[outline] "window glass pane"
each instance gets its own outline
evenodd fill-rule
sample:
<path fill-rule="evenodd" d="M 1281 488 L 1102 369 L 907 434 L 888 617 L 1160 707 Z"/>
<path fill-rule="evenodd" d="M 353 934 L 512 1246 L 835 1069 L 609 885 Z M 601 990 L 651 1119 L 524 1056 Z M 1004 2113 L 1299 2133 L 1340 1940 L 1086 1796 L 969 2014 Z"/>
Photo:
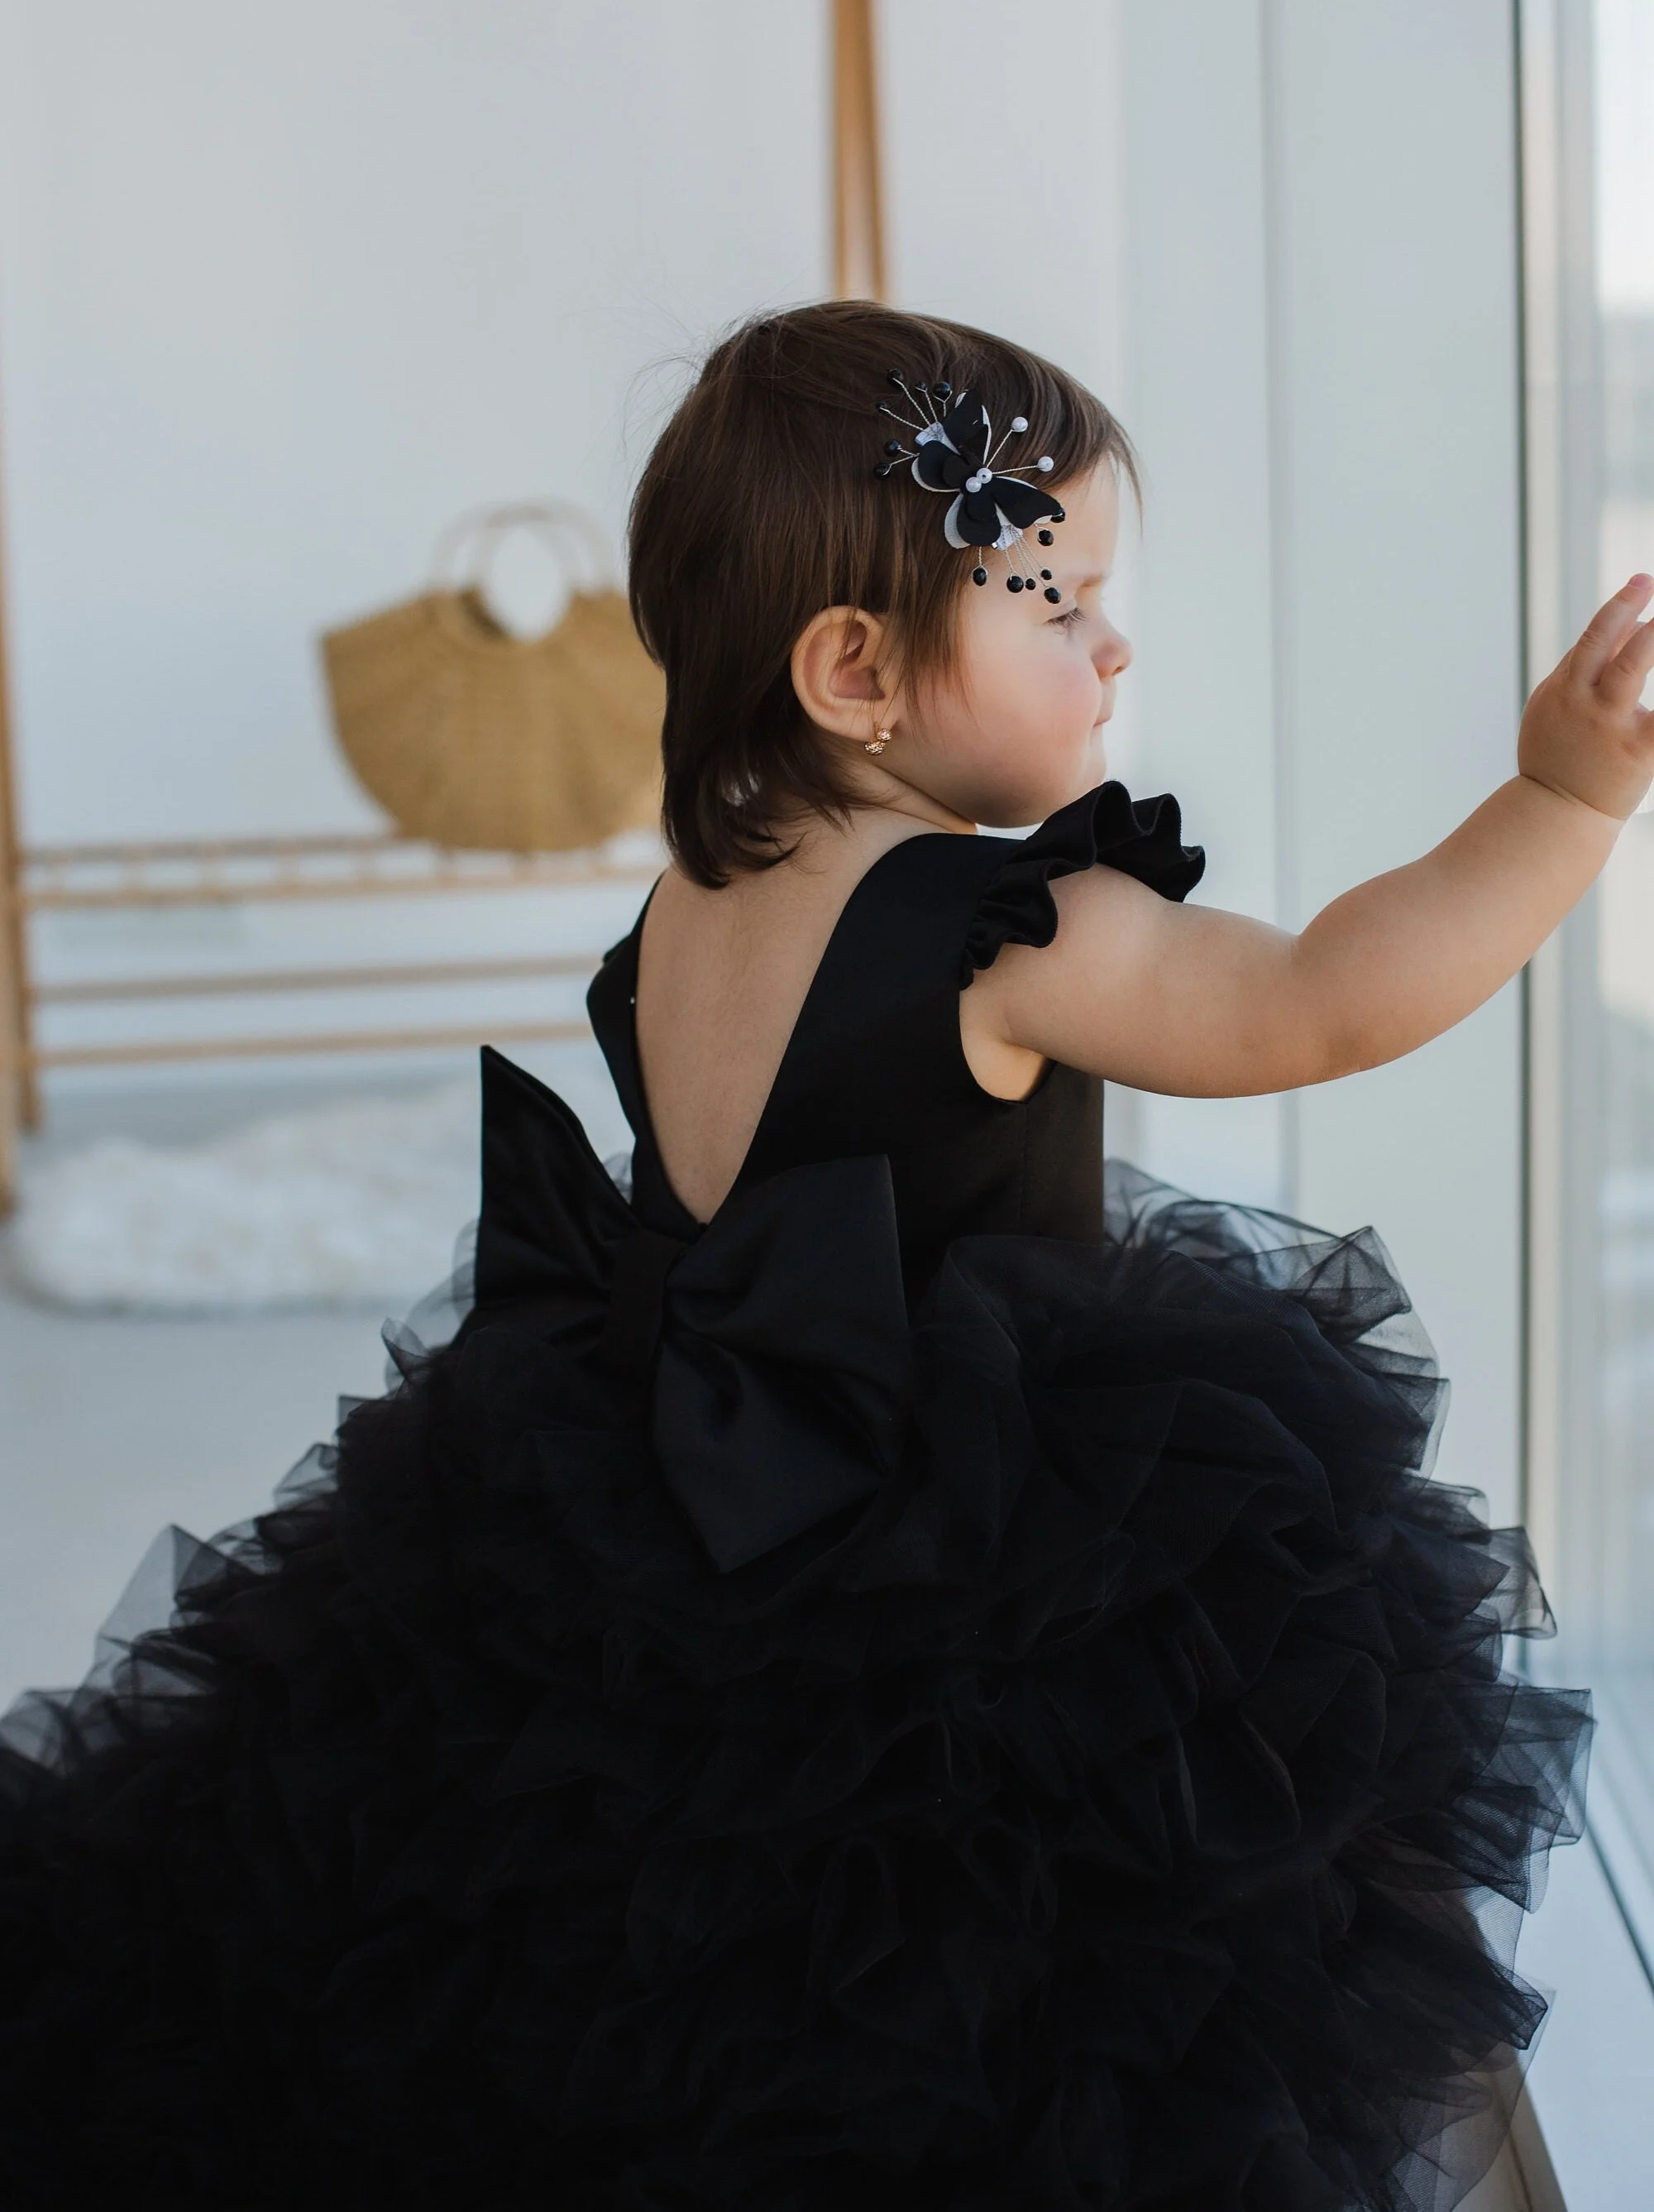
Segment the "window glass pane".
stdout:
<path fill-rule="evenodd" d="M 1557 1558 L 1548 1564 L 1563 1633 L 1548 1670 L 1591 1683 L 1601 1721 L 1591 1787 L 1592 1819 L 1645 1951 L 1654 1957 L 1654 813 L 1646 805 L 1627 824 L 1595 892 L 1566 926 L 1567 1001 L 1562 1021 L 1536 1044 L 1564 1058 L 1561 1173 L 1568 1215 L 1560 1255 L 1566 1407 L 1556 1474 Z M 1577 11 L 1590 97 L 1571 112 L 1588 146 L 1560 148 L 1562 162 L 1583 157 L 1592 181 L 1589 260 L 1569 314 L 1588 326 L 1570 335 L 1587 433 L 1571 454 L 1572 487 L 1557 510 L 1582 541 L 1574 550 L 1580 590 L 1599 602 L 1639 569 L 1654 572 L 1654 0 L 1597 0 Z M 1586 608 L 1564 610 L 1573 626 Z"/>
<path fill-rule="evenodd" d="M 1596 1563 L 1596 1635 L 1601 1662 L 1641 1668 L 1654 1662 L 1654 815 L 1644 811 L 1627 826 L 1603 878 L 1596 902 L 1596 985 L 1602 1076 L 1598 1264 L 1603 1331 L 1598 1389 L 1601 1556 Z M 1602 459 L 1597 573 L 1599 598 L 1618 589 L 1636 569 L 1654 569 L 1654 0 L 1599 0 L 1595 41 L 1596 255 Z"/>

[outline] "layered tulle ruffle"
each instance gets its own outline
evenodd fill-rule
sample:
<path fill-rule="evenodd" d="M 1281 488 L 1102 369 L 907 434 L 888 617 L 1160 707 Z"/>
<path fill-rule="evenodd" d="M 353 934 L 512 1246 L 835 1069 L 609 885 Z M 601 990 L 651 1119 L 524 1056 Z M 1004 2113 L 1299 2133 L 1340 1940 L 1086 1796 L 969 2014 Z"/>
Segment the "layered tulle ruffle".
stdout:
<path fill-rule="evenodd" d="M 1485 1903 L 1528 1904 L 1536 1853 L 1573 1827 L 1583 1702 L 1502 1672 L 1502 1635 L 1544 1625 L 1524 1548 L 1427 1474 L 1445 1387 L 1380 1243 L 1191 1200 L 1117 1166 L 1105 1245 L 993 1237 L 958 1242 L 902 1346 L 897 1440 L 801 1396 L 743 1336 L 740 1297 L 699 1364 L 710 1411 L 763 1376 L 772 1484 L 789 1485 L 788 1404 L 808 1469 L 838 1437 L 843 1495 L 732 1566 L 709 1552 L 702 1492 L 663 1479 L 651 1392 L 543 1299 L 482 1306 L 448 1346 L 404 1350 L 398 1387 L 355 1407 L 254 1524 L 183 1553 L 174 1615 L 77 1692 L 14 1709 L 0 1771 L 0 2169 L 9 2204 L 158 2206 L 559 2207 L 575 2212 L 1329 2212 L 1451 2204 L 1479 2165 L 1463 2118 L 1497 2108 L 1473 2078 L 1526 2044 L 1542 2005 L 1494 1954 Z"/>

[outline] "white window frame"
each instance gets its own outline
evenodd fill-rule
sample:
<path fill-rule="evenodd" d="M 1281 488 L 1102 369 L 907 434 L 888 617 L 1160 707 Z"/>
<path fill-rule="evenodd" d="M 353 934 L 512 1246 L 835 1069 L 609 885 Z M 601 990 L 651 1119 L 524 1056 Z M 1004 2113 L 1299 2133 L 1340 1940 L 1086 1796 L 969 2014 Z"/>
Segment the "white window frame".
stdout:
<path fill-rule="evenodd" d="M 1530 686 L 1554 665 L 1596 602 L 1600 447 L 1593 138 L 1592 0 L 1515 0 L 1522 191 L 1524 658 Z M 1571 2212 L 1613 2212 L 1654 2200 L 1654 1889 L 1637 1838 L 1654 1832 L 1654 1795 L 1626 1752 L 1612 1698 L 1600 1695 L 1584 1844 L 1555 1858 L 1548 1896 L 1518 1954 L 1523 1972 L 1559 1995 L 1530 2073 L 1530 2093 L 1547 2152 L 1554 2201 Z M 1593 890 L 1530 963 L 1524 980 L 1524 1516 L 1544 1577 L 1563 1607 L 1570 1602 L 1569 1549 L 1593 1509 L 1580 1477 L 1591 1463 L 1597 1430 L 1594 1249 L 1597 1058 L 1595 1044 L 1596 897 Z"/>

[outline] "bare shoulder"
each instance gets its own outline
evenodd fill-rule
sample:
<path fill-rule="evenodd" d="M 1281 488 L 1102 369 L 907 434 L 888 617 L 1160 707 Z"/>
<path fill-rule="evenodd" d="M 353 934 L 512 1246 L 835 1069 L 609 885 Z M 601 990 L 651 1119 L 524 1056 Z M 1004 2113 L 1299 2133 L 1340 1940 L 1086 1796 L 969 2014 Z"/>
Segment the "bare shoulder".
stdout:
<path fill-rule="evenodd" d="M 970 994 L 1006 1033 L 1015 1036 L 1020 1025 L 1018 1010 L 1044 1000 L 1125 987 L 1166 950 L 1166 939 L 1187 911 L 1128 875 L 1103 865 L 1055 878 L 1049 886 L 1058 919 L 1055 936 L 1047 946 L 1008 941 L 990 967 L 978 974 Z"/>
<path fill-rule="evenodd" d="M 1095 978 L 1100 945 L 1119 945 L 1152 921 L 1136 904 L 1143 899 L 1164 904 L 1142 885 L 1105 867 L 1060 878 L 1051 884 L 1059 922 L 1052 945 L 1042 948 L 1014 942 L 1004 945 L 990 967 L 978 972 L 961 996 L 960 1020 L 962 1047 L 972 1072 L 983 1088 L 998 1097 L 1020 1098 L 1030 1091 L 1051 1057 L 1089 1068 L 1091 1063 L 1077 1054 L 1075 1022 L 1049 1018 L 1052 1011 L 1073 1010 L 1076 996 Z"/>
<path fill-rule="evenodd" d="M 981 1032 L 1137 1088 L 1191 1096 L 1247 1095 L 1315 1078 L 1295 1032 L 1300 1015 L 1294 963 L 1296 939 L 1270 925 L 1220 908 L 1169 899 L 1123 872 L 1101 865 L 1052 882 L 1058 926 L 1050 945 L 1007 945 L 966 996 L 983 995 L 971 1018 Z"/>

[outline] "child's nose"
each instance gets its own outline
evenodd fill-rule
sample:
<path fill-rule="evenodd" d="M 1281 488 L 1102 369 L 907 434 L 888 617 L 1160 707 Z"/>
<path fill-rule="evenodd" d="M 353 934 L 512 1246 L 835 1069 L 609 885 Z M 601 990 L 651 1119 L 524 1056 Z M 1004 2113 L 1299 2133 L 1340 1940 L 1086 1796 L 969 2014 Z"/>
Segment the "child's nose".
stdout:
<path fill-rule="evenodd" d="M 1133 656 L 1130 641 L 1123 634 L 1111 628 L 1101 642 L 1097 657 L 1099 670 L 1110 676 L 1116 676 L 1122 672 L 1130 665 Z"/>

